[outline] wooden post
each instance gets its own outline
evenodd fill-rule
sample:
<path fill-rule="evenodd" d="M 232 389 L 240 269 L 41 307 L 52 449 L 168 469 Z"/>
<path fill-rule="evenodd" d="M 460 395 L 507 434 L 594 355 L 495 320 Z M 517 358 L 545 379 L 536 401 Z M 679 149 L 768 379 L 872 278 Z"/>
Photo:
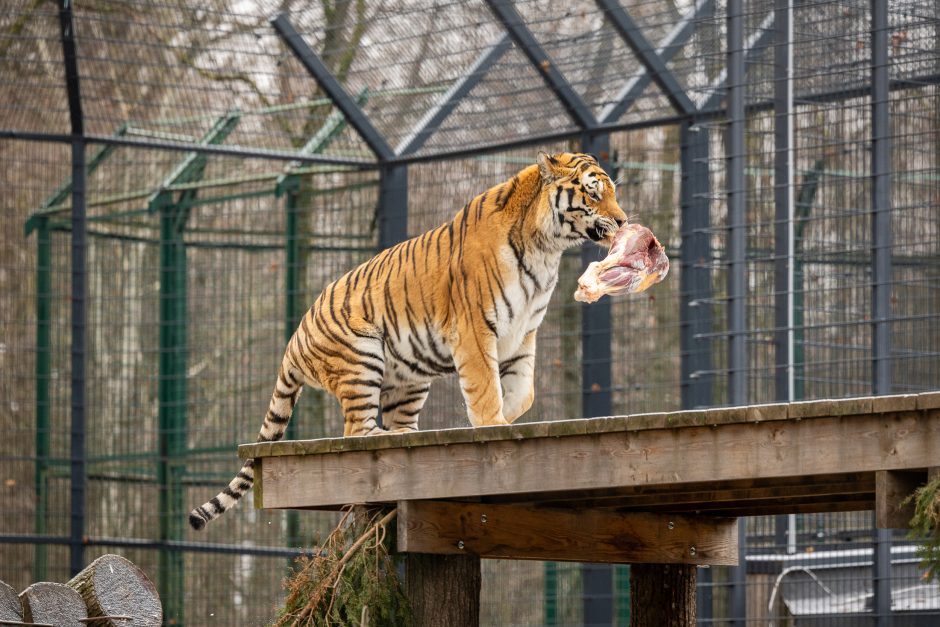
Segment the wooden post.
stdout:
<path fill-rule="evenodd" d="M 907 500 L 917 488 L 925 483 L 927 473 L 923 471 L 900 471 L 880 470 L 875 472 L 876 488 L 876 500 L 875 504 L 876 524 L 877 529 L 909 529 L 911 519 L 914 515 L 914 502 Z"/>
<path fill-rule="evenodd" d="M 631 594 L 631 627 L 694 627 L 696 623 L 696 566 L 684 564 L 633 564 L 630 572 Z"/>
<path fill-rule="evenodd" d="M 480 609 L 481 567 L 480 558 L 473 555 L 439 555 L 411 553 L 406 556 L 406 590 L 412 605 L 415 627 L 433 627 L 441 625 L 452 627 L 477 627 L 479 623 Z"/>

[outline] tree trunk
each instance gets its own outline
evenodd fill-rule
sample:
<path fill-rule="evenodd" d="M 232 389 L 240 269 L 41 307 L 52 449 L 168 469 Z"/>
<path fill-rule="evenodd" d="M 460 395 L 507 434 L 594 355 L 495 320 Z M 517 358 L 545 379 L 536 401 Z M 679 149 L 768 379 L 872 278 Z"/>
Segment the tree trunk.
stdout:
<path fill-rule="evenodd" d="M 20 594 L 23 609 L 24 621 L 28 623 L 49 624 L 59 627 L 85 627 L 83 620 L 87 617 L 86 607 L 80 595 L 73 589 L 63 584 L 57 583 L 41 582 L 32 585 Z"/>
<path fill-rule="evenodd" d="M 21 602 L 13 588 L 4 582 L 0 580 L 0 621 L 23 621 L 23 608 Z"/>
<path fill-rule="evenodd" d="M 633 564 L 630 570 L 631 600 L 631 627 L 694 627 L 696 623 L 696 565 Z"/>
<path fill-rule="evenodd" d="M 134 618 L 134 625 L 160 626 L 163 618 L 162 606 L 156 588 L 143 571 L 126 559 L 117 555 L 109 554 L 98 558 L 68 582 L 69 586 L 80 594 L 88 610 L 88 617 L 127 616 Z M 95 623 L 99 625 L 118 626 L 127 624 L 126 619 L 116 619 L 112 621 L 106 619 Z"/>
<path fill-rule="evenodd" d="M 472 555 L 435 555 L 411 553 L 406 556 L 406 588 L 413 610 L 415 627 L 433 627 L 444 625 L 451 627 L 478 627 L 480 610 L 481 570 L 480 558 Z"/>

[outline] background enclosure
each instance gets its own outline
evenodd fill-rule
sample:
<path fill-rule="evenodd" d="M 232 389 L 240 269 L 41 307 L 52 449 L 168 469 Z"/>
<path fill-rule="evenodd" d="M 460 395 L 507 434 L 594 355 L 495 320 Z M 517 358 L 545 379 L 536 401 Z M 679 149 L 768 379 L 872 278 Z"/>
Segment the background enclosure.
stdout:
<path fill-rule="evenodd" d="M 0 417 L 0 577 L 18 589 L 40 579 L 64 581 L 76 566 L 106 552 L 120 552 L 152 574 L 175 624 L 260 624 L 274 616 L 289 558 L 332 527 L 333 514 L 262 512 L 243 505 L 197 536 L 184 524 L 187 510 L 210 495 L 236 471 L 235 444 L 255 439 L 287 336 L 324 285 L 383 247 L 441 224 L 476 195 L 533 162 L 537 151 L 585 150 L 598 155 L 620 183 L 617 198 L 632 218 L 652 228 L 673 260 L 670 278 L 643 294 L 582 306 L 571 299 L 581 268 L 598 250 L 571 250 L 539 337 L 536 404 L 523 420 L 534 421 L 748 403 L 940 390 L 940 4 L 934 1 L 692 0 L 459 1 L 437 0 L 163 0 L 7 0 L 0 15 Z M 820 514 L 747 519 L 746 566 L 699 570 L 699 613 L 704 623 L 741 624 L 788 616 L 798 625 L 931 624 L 940 612 L 940 591 L 923 581 L 909 542 L 896 536 L 891 567 L 873 568 L 872 549 L 893 539 L 873 531 L 871 513 Z M 627 623 L 627 568 L 515 562 L 485 562 L 483 600 L 486 625 Z M 307 391 L 290 426 L 293 438 L 339 435 L 341 420 L 335 401 Z M 456 381 L 436 382 L 420 422 L 425 430 L 467 424 Z M 284 41 L 290 27 L 345 94 L 346 116 Z M 891 584 L 894 616 L 874 592 Z"/>

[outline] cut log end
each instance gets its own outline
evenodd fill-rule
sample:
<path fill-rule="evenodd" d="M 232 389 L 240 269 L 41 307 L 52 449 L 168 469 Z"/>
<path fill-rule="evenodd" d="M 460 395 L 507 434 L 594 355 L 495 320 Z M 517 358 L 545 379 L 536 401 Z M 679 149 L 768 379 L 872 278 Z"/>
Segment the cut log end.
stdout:
<path fill-rule="evenodd" d="M 23 610 L 23 620 L 28 623 L 51 624 L 57 627 L 85 627 L 85 620 L 88 615 L 83 599 L 75 590 L 63 584 L 46 582 L 40 582 L 30 586 L 19 595 Z"/>
<path fill-rule="evenodd" d="M 23 610 L 21 602 L 18 596 L 13 588 L 4 582 L 0 580 L 0 621 L 9 621 L 14 622 L 23 620 Z"/>
<path fill-rule="evenodd" d="M 122 627 L 127 625 L 159 627 L 162 623 L 162 606 L 155 586 L 143 571 L 126 559 L 117 555 L 109 554 L 98 558 L 67 583 L 79 593 L 84 600 L 90 617 L 131 616 L 133 621 L 104 619 L 95 622 L 96 625 Z"/>

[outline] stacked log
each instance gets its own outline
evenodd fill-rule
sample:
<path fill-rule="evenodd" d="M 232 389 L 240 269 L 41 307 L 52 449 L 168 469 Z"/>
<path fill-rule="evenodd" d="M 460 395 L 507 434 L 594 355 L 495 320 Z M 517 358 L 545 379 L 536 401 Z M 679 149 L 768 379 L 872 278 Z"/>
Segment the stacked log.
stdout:
<path fill-rule="evenodd" d="M 27 623 L 53 625 L 57 627 L 85 627 L 85 620 L 88 616 L 84 601 L 76 591 L 67 585 L 48 582 L 39 582 L 30 586 L 19 595 L 23 610 L 23 621 Z"/>
<path fill-rule="evenodd" d="M 89 618 L 102 617 L 92 623 L 99 627 L 120 627 L 131 623 L 127 622 L 132 618 L 134 626 L 150 626 L 159 627 L 162 622 L 162 606 L 155 586 L 142 570 L 128 560 L 118 555 L 108 554 L 98 558 L 67 583 L 79 594 L 86 604 Z"/>
<path fill-rule="evenodd" d="M 142 570 L 123 557 L 108 554 L 95 560 L 66 584 L 43 582 L 33 584 L 17 595 L 13 588 L 0 580 L 0 625 L 32 625 L 38 627 L 125 627 L 160 627 L 163 619 L 162 606 L 155 586 Z"/>
<path fill-rule="evenodd" d="M 5 621 L 14 623 L 23 621 L 23 610 L 21 602 L 18 596 L 13 588 L 0 580 L 0 625 Z"/>

